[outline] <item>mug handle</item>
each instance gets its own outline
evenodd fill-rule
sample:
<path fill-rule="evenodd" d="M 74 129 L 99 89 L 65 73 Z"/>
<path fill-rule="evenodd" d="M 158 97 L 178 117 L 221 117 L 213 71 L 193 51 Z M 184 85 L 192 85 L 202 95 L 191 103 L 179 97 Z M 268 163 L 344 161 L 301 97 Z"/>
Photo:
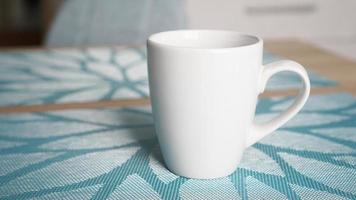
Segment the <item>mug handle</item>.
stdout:
<path fill-rule="evenodd" d="M 299 112 L 305 103 L 309 95 L 310 91 L 310 81 L 307 73 L 303 66 L 293 61 L 289 60 L 282 60 L 265 65 L 262 70 L 259 82 L 259 94 L 264 91 L 268 80 L 275 74 L 279 72 L 286 71 L 294 72 L 299 75 L 303 83 L 303 89 L 301 89 L 296 99 L 292 105 L 288 109 L 284 111 L 278 116 L 267 122 L 263 124 L 258 124 L 254 121 L 247 137 L 246 146 L 250 146 L 258 141 L 265 136 L 271 133 L 283 125 Z"/>

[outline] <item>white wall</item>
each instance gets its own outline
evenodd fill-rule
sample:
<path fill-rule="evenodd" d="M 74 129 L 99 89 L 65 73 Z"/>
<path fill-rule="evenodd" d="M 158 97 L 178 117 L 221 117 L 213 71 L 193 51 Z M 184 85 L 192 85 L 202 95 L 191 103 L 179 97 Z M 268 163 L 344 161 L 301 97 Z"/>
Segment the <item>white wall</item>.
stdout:
<path fill-rule="evenodd" d="M 312 41 L 316 44 L 329 49 L 343 55 L 356 59 L 356 0 L 186 0 L 188 20 L 189 28 L 199 28 L 228 29 L 251 33 L 270 39 L 283 38 L 300 38 Z"/>

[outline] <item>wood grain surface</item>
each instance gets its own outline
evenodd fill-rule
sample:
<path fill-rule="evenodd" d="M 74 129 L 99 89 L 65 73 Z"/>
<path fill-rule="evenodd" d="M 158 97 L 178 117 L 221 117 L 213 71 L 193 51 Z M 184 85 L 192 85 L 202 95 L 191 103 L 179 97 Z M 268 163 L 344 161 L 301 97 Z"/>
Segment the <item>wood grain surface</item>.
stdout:
<path fill-rule="evenodd" d="M 356 63 L 352 61 L 342 57 L 336 55 L 323 49 L 318 48 L 305 42 L 294 40 L 287 40 L 285 41 L 270 41 L 265 43 L 265 49 L 268 51 L 289 59 L 294 60 L 305 66 L 306 68 L 318 73 L 332 80 L 336 81 L 339 85 L 340 92 L 348 92 L 356 96 Z"/>

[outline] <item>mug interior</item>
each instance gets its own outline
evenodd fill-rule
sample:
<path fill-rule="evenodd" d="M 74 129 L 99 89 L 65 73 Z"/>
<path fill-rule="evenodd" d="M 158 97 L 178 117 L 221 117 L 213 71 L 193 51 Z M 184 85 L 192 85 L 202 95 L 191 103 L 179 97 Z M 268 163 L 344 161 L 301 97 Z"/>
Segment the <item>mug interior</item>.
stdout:
<path fill-rule="evenodd" d="M 177 31 L 170 31 L 158 33 L 153 35 L 149 37 L 148 42 L 160 45 L 174 47 L 183 48 L 187 48 L 210 49 L 233 48 L 253 45 L 261 41 L 258 37 L 237 32 L 232 31 L 210 30 L 179 30 Z"/>

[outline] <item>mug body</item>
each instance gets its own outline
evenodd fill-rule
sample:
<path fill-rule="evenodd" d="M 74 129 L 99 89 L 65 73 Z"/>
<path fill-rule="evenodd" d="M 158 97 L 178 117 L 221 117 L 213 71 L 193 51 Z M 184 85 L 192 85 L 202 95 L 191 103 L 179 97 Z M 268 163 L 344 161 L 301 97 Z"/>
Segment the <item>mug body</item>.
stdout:
<path fill-rule="evenodd" d="M 205 30 L 181 30 L 158 33 L 151 36 L 148 40 L 147 46 L 148 50 L 148 66 L 150 93 L 156 131 L 163 157 L 167 167 L 174 173 L 185 177 L 205 179 L 222 177 L 231 174 L 237 167 L 245 147 L 246 139 L 253 120 L 257 101 L 260 70 L 262 70 L 262 61 L 263 41 L 257 37 L 231 31 Z"/>

